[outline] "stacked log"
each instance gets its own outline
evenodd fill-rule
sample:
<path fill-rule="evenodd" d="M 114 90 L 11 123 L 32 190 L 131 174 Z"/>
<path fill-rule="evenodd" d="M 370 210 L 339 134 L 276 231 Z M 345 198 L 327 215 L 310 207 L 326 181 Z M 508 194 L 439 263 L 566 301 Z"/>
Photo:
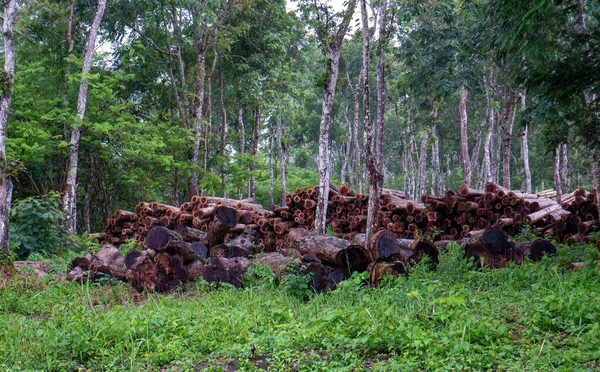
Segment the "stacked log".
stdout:
<path fill-rule="evenodd" d="M 538 232 L 551 236 L 558 241 L 585 240 L 598 224 L 596 193 L 579 190 L 563 196 L 563 206 L 550 199 L 555 194 L 550 190 L 535 194 L 505 189 L 493 183 L 487 183 L 483 191 L 461 186 L 457 191 L 449 190 L 441 197 L 422 195 L 420 202 L 408 200 L 402 192 L 384 188 L 379 203 L 379 229 L 368 242 L 365 235 L 369 196 L 358 192 L 345 184 L 330 187 L 326 216 L 329 236 L 320 236 L 313 233 L 319 187 L 299 188 L 293 193 L 285 193 L 285 207 L 272 206 L 270 211 L 250 200 L 237 200 L 199 195 L 178 207 L 157 203 L 140 202 L 133 212 L 119 210 L 107 220 L 102 238 L 108 243 L 117 245 L 128 239 L 137 239 L 145 249 L 134 250 L 125 257 L 125 277 L 139 290 L 166 291 L 188 280 L 200 277 L 213 282 L 226 282 L 238 287 L 242 285 L 242 275 L 253 263 L 262 259 L 280 275 L 286 262 L 298 268 L 296 274 L 311 275 L 311 288 L 317 291 L 328 289 L 355 271 L 369 270 L 372 285 L 377 285 L 384 274 L 406 275 L 411 265 L 418 264 L 426 255 L 434 266 L 438 261 L 438 249 L 451 241 L 464 241 L 466 257 L 480 257 L 482 264 L 495 268 L 502 267 L 509 261 L 520 263 L 525 255 L 534 260 L 552 251 L 545 242 L 536 242 L 520 246 L 506 243 L 502 236 L 514 236 L 525 222 Z M 78 275 L 88 270 L 99 272 L 88 264 L 73 263 Z M 489 242 L 487 233 L 497 237 L 503 243 L 497 246 Z"/>

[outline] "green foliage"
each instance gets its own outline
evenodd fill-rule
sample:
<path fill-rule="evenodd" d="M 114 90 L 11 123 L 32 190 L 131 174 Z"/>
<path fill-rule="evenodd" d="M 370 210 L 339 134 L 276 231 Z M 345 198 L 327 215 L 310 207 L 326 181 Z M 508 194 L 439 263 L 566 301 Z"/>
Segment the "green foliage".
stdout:
<path fill-rule="evenodd" d="M 306 274 L 300 274 L 300 267 L 292 263 L 287 266 L 284 274 L 281 279 L 280 286 L 284 292 L 292 296 L 302 299 L 306 300 L 311 293 L 308 285 L 312 277 L 312 273 Z"/>
<path fill-rule="evenodd" d="M 273 272 L 268 265 L 264 264 L 255 264 L 257 265 L 252 265 L 244 275 L 243 280 L 245 287 L 255 287 L 264 285 L 271 286 L 275 284 L 277 277 Z"/>
<path fill-rule="evenodd" d="M 61 203 L 61 199 L 60 194 L 52 192 L 40 197 L 32 197 L 21 200 L 14 205 L 11 211 L 10 240 L 11 248 L 22 260 L 34 252 L 48 257 L 53 254 L 57 254 L 65 250 L 78 248 L 77 241 L 70 236 L 65 228 L 60 224 L 63 217 L 60 207 Z"/>
<path fill-rule="evenodd" d="M 261 277 L 271 281 L 273 277 L 266 267 L 258 266 L 245 277 L 246 287 L 241 290 L 226 286 L 214 287 L 203 281 L 188 285 L 184 290 L 168 295 L 135 295 L 128 284 L 115 282 L 80 284 L 17 276 L 11 281 L 0 281 L 0 366 L 5 370 L 189 370 L 200 365 L 207 369 L 221 370 L 235 361 L 241 369 L 256 370 L 256 363 L 262 360 L 273 370 L 289 370 L 289 365 L 299 365 L 314 371 L 347 370 L 387 371 L 392 370 L 549 370 L 593 370 L 598 359 L 600 299 L 596 290 L 600 284 L 600 272 L 597 265 L 598 251 L 591 245 L 571 247 L 560 245 L 557 257 L 496 270 L 478 269 L 463 259 L 461 246 L 450 244 L 442 255 L 439 267 L 434 271 L 417 266 L 408 277 L 389 277 L 377 289 L 364 285 L 369 273 L 355 273 L 334 291 L 317 296 L 306 291 L 306 278 L 289 277 L 287 287 L 254 282 Z M 565 264 L 574 261 L 592 262 L 589 267 L 568 271 Z"/>

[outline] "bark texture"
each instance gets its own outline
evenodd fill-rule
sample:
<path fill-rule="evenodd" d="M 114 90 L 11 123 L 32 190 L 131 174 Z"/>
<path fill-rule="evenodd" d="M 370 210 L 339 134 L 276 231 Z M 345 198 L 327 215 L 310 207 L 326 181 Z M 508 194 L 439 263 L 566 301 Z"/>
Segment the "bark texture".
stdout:
<path fill-rule="evenodd" d="M 459 111 L 460 117 L 461 149 L 461 153 L 463 164 L 463 171 L 464 177 L 463 182 L 465 186 L 470 187 L 472 180 L 472 173 L 468 147 L 467 125 L 468 117 L 467 118 L 466 102 L 468 94 L 468 90 L 461 86 L 460 91 Z"/>
<path fill-rule="evenodd" d="M 6 172 L 7 161 L 6 156 L 5 141 L 7 122 L 12 96 L 14 84 L 15 52 L 15 47 L 13 35 L 13 31 L 16 18 L 16 0 L 7 0 L 4 13 L 3 34 L 5 58 L 4 69 L 5 81 L 3 82 L 5 87 L 0 98 L 0 250 L 2 254 L 8 254 L 9 242 L 9 220 L 13 186 L 10 177 Z"/>
<path fill-rule="evenodd" d="M 330 169 L 328 160 L 329 156 L 329 126 L 334 97 L 339 71 L 340 54 L 343 41 L 346 34 L 356 6 L 356 0 L 351 0 L 332 42 L 329 39 L 329 35 L 319 34 L 329 60 L 327 85 L 325 89 L 322 107 L 322 115 L 320 124 L 318 169 L 319 173 L 319 193 L 317 201 L 317 206 L 315 218 L 315 227 L 317 232 L 324 233 L 326 228 L 327 200 L 328 202 Z"/>
<path fill-rule="evenodd" d="M 526 125 L 524 129 L 522 140 L 522 156 L 524 165 L 525 181 L 524 179 L 525 184 L 524 184 L 526 192 L 531 192 L 532 186 L 532 180 L 531 171 L 529 163 L 529 158 L 528 135 L 528 125 Z"/>
<path fill-rule="evenodd" d="M 286 147 L 283 141 L 284 131 L 281 118 L 277 118 L 277 141 L 279 157 L 280 168 L 281 190 L 281 205 L 284 205 L 285 193 L 287 189 L 287 172 L 286 151 Z"/>
<path fill-rule="evenodd" d="M 95 49 L 97 36 L 106 5 L 106 0 L 99 0 L 97 6 L 86 44 L 85 53 L 82 70 L 82 79 L 80 85 L 76 112 L 76 116 L 70 136 L 69 156 L 67 164 L 67 173 L 66 186 L 63 198 L 63 204 L 64 224 L 71 233 L 77 233 L 76 218 L 76 201 L 77 197 L 76 193 L 80 135 L 86 108 L 88 87 L 88 82 L 87 75 L 91 69 L 93 56 Z"/>

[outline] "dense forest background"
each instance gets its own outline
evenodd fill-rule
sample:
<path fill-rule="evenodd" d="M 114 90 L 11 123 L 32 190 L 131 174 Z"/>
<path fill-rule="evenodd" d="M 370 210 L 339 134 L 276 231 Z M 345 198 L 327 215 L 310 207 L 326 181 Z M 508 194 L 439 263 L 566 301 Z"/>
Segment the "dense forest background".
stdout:
<path fill-rule="evenodd" d="M 285 0 L 186 0 L 126 1 L 32 0 L 25 2 L 5 1 L 4 44 L 11 39 L 15 47 L 14 87 L 6 127 L 6 152 L 1 177 L 13 185 L 12 206 L 33 198 L 45 205 L 68 202 L 61 192 L 74 196 L 74 215 L 79 223 L 67 226 L 77 232 L 101 230 L 103 222 L 115 209 L 131 209 L 142 199 L 178 205 L 197 193 L 243 198 L 252 197 L 264 205 L 281 203 L 282 190 L 318 185 L 320 154 L 334 183 L 345 182 L 366 193 L 369 181 L 365 149 L 382 149 L 383 164 L 377 163 L 386 187 L 403 190 L 413 199 L 424 193 L 438 194 L 466 183 L 478 188 L 490 180 L 511 188 L 532 191 L 553 188 L 564 191 L 592 186 L 600 157 L 600 130 L 596 111 L 600 72 L 598 1 L 515 1 L 509 0 L 349 1 L 339 13 L 325 2 L 303 0 L 294 4 L 296 11 L 289 11 Z M 323 98 L 332 99 L 328 133 L 322 132 Z M 7 12 L 11 2 L 16 8 L 14 31 L 7 32 Z M 10 70 L 3 75 L 3 98 L 12 86 Z M 98 20 L 98 39 L 89 48 L 94 22 Z M 82 112 L 80 99 L 83 84 L 88 86 Z M 374 134 L 372 144 L 365 141 L 365 129 Z M 327 144 L 324 161 L 319 140 Z M 94 59 L 86 72 L 86 56 Z M 338 83 L 330 85 L 334 73 Z"/>

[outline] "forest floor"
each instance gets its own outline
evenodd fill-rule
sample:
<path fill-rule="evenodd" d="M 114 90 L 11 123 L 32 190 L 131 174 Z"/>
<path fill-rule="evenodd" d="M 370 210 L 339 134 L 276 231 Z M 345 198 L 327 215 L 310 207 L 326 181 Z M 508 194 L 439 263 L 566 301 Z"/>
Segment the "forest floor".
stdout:
<path fill-rule="evenodd" d="M 260 270 L 251 272 L 243 289 L 224 286 L 217 287 L 203 281 L 192 283 L 172 294 L 138 294 L 127 284 L 110 281 L 85 284 L 63 283 L 22 273 L 0 279 L 0 369 L 5 370 L 134 370 L 212 370 L 333 371 L 491 370 L 495 371 L 600 370 L 600 271 L 595 261 L 600 253 L 592 245 L 560 246 L 558 256 L 497 270 L 476 269 L 473 263 L 463 259 L 460 247 L 451 244 L 435 270 L 421 264 L 407 277 L 387 278 L 378 289 L 364 285 L 364 275 L 356 274 L 332 292 L 317 295 L 305 292 L 301 279 L 294 277 L 276 285 L 273 277 Z M 566 270 L 568 263 L 587 261 L 590 266 L 572 270 Z"/>

